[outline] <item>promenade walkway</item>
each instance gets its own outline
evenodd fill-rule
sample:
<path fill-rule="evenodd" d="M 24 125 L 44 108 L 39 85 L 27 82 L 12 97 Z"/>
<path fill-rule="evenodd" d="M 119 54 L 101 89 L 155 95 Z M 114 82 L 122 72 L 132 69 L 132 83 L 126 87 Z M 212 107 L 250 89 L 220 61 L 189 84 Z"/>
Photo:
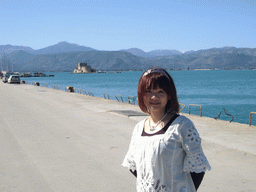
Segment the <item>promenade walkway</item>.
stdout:
<path fill-rule="evenodd" d="M 43 87 L 22 84 L 18 85 L 11 85 L 0 82 L 0 191 L 25 191 L 62 192 L 79 191 L 130 192 L 135 191 L 135 178 L 129 171 L 120 166 L 128 148 L 132 131 L 137 122 L 145 118 L 140 111 L 138 107 L 130 104 L 73 93 L 66 92 Z M 207 172 L 198 192 L 250 192 L 255 191 L 256 181 L 255 177 L 256 169 L 256 127 L 243 124 L 229 122 L 191 115 L 183 114 L 191 119 L 195 124 L 203 140 L 203 149 L 212 167 L 211 171 Z"/>

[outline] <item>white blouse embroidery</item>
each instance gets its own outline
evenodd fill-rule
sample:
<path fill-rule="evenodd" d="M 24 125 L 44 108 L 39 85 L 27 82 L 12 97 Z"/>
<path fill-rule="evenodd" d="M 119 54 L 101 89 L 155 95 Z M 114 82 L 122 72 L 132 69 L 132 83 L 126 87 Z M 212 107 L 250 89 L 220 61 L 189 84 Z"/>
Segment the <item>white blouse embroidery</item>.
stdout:
<path fill-rule="evenodd" d="M 133 132 L 129 149 L 125 157 L 122 165 L 133 171 L 137 170 L 137 192 L 146 192 L 150 191 L 155 192 L 165 191 L 170 192 L 194 192 L 196 191 L 189 172 L 195 172 L 197 173 L 204 172 L 211 169 L 211 168 L 203 152 L 201 145 L 201 139 L 193 123 L 189 119 L 184 116 L 177 117 L 164 134 L 149 136 L 141 136 L 143 130 L 145 119 L 137 124 Z"/>

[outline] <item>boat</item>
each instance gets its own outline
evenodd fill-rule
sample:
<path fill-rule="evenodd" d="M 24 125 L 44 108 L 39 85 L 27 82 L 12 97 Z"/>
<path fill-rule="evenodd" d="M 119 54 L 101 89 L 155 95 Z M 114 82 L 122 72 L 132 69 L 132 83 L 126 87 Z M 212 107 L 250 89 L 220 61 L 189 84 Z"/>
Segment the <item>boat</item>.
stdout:
<path fill-rule="evenodd" d="M 39 72 L 37 72 L 33 74 L 33 77 L 54 77 L 54 75 L 46 74 Z"/>
<path fill-rule="evenodd" d="M 20 77 L 54 77 L 54 75 L 50 74 L 46 74 L 39 72 L 32 73 L 30 72 L 27 72 L 20 74 Z"/>
<path fill-rule="evenodd" d="M 32 74 L 29 72 L 24 73 L 20 74 L 20 77 L 32 77 Z"/>

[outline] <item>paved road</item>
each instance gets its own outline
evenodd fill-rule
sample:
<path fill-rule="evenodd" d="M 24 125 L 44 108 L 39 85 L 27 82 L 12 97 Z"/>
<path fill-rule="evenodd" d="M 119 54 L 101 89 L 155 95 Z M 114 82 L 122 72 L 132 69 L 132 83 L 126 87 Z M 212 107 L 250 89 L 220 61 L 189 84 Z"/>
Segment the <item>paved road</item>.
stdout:
<path fill-rule="evenodd" d="M 131 133 L 135 124 L 146 116 L 128 116 L 117 112 L 122 110 L 139 111 L 139 107 L 114 101 L 97 98 L 40 87 L 29 85 L 12 85 L 0 83 L 0 191 L 59 191 L 63 192 L 76 191 L 99 191 L 122 192 L 135 191 L 135 178 L 124 168 L 120 166 L 129 145 Z M 256 144 L 255 140 L 256 132 L 255 127 L 236 123 L 232 123 L 194 116 L 189 116 L 195 123 L 203 140 L 203 147 L 212 167 L 211 171 L 207 173 L 201 186 L 199 192 L 205 192 L 255 191 L 256 181 L 254 176 L 256 171 Z"/>

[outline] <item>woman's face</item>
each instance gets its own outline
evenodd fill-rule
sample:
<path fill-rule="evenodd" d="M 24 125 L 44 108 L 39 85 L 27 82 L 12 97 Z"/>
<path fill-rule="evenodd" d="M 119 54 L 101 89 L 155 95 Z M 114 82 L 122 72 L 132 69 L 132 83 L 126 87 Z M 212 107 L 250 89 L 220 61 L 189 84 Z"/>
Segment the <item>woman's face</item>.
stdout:
<path fill-rule="evenodd" d="M 165 113 L 166 105 L 168 101 L 168 96 L 164 90 L 158 87 L 156 89 L 150 88 L 152 89 L 147 90 L 143 98 L 144 103 L 149 110 L 150 112 L 154 112 Z"/>

